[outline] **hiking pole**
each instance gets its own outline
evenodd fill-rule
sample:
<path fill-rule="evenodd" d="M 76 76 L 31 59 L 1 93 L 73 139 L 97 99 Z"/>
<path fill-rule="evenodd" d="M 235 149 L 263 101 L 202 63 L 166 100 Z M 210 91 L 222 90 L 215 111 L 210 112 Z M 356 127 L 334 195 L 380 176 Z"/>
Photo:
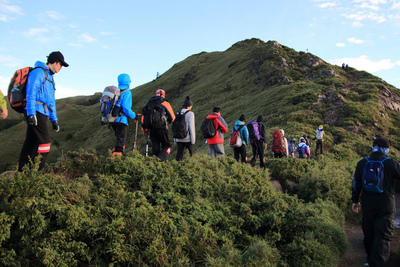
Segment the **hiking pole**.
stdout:
<path fill-rule="evenodd" d="M 149 156 L 148 155 L 148 134 L 147 133 L 145 134 L 146 140 L 146 144 L 145 157 Z"/>
<path fill-rule="evenodd" d="M 135 133 L 134 146 L 133 151 L 136 151 L 137 145 L 137 141 L 138 125 L 138 119 L 136 119 L 136 126 Z M 139 116 L 142 114 L 137 114 L 137 116 Z"/>

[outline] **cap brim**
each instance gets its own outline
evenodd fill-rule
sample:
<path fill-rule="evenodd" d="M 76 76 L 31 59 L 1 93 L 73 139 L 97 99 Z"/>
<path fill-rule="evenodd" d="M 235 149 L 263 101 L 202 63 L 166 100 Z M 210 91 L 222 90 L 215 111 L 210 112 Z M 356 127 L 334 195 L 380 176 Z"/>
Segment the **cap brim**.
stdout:
<path fill-rule="evenodd" d="M 60 61 L 63 67 L 67 67 L 70 65 L 65 62 L 66 61 L 61 61 L 60 59 Z"/>

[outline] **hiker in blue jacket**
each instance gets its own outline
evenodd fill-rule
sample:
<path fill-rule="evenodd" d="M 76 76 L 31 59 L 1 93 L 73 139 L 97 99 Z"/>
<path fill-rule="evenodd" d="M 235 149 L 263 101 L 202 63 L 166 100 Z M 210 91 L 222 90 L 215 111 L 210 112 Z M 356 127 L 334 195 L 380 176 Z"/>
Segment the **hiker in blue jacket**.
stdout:
<path fill-rule="evenodd" d="M 127 130 L 129 125 L 128 122 L 128 117 L 132 119 L 136 119 L 136 114 L 131 110 L 132 106 L 132 96 L 131 92 L 129 88 L 131 81 L 129 74 L 120 74 L 118 77 L 118 87 L 121 91 L 120 98 L 116 104 L 117 107 L 120 107 L 120 115 L 112 125 L 115 132 L 116 141 L 115 146 L 113 150 L 113 156 L 122 155 L 124 151 L 127 137 Z"/>
<path fill-rule="evenodd" d="M 239 156 L 240 154 L 242 164 L 247 162 L 246 147 L 248 145 L 249 141 L 249 133 L 247 128 L 245 125 L 245 116 L 242 114 L 236 122 L 232 130 L 232 133 L 240 128 L 239 134 L 242 141 L 242 146 L 234 148 L 234 157 L 239 163 Z"/>
<path fill-rule="evenodd" d="M 26 137 L 18 159 L 18 170 L 22 172 L 22 168 L 26 165 L 38 155 L 42 156 L 39 166 L 39 171 L 43 168 L 47 160 L 48 155 L 50 151 L 51 140 L 47 124 L 48 118 L 52 124 L 53 131 L 58 132 L 59 130 L 58 120 L 56 111 L 55 86 L 53 75 L 61 70 L 61 68 L 70 66 L 64 60 L 63 53 L 56 51 L 49 54 L 46 65 L 44 62 L 38 61 L 35 64 L 35 68 L 29 74 L 26 86 L 26 105 L 24 113 L 24 117 L 27 123 Z"/>

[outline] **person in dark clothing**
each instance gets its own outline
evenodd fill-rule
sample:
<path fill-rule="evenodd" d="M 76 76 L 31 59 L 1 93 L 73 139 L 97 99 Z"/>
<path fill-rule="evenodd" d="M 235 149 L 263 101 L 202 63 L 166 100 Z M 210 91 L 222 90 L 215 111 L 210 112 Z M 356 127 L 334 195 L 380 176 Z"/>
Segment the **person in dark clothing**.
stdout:
<path fill-rule="evenodd" d="M 266 131 L 264 123 L 264 119 L 263 115 L 259 115 L 257 118 L 258 125 L 259 131 L 261 138 L 258 140 L 250 140 L 250 142 L 253 154 L 253 157 L 250 162 L 251 165 L 254 166 L 258 157 L 260 157 L 260 167 L 264 168 L 264 152 L 267 147 L 265 133 Z"/>
<path fill-rule="evenodd" d="M 155 96 L 150 99 L 148 104 L 151 102 L 156 102 L 161 103 L 165 111 L 165 118 L 163 119 L 165 123 L 162 128 L 156 128 L 152 127 L 148 129 L 144 128 L 143 123 L 144 118 L 142 115 L 142 130 L 146 136 L 147 135 L 150 134 L 150 138 L 152 145 L 152 151 L 153 155 L 157 156 L 162 161 L 166 160 L 171 151 L 171 145 L 168 130 L 168 124 L 172 123 L 175 119 L 175 115 L 171 106 L 169 102 L 165 98 L 165 91 L 161 89 L 158 89 Z"/>
<path fill-rule="evenodd" d="M 353 178 L 352 193 L 352 210 L 357 213 L 362 209 L 362 227 L 364 235 L 364 245 L 367 256 L 369 266 L 384 266 L 385 262 L 389 259 L 390 253 L 390 242 L 393 238 L 395 203 L 395 194 L 394 179 L 400 180 L 400 166 L 399 162 L 392 158 L 388 158 L 383 161 L 384 171 L 383 193 L 379 193 L 371 192 L 363 188 L 362 178 L 367 159 L 363 159 L 358 162 Z M 372 153 L 369 160 L 381 160 L 385 158 L 389 152 L 389 143 L 387 139 L 383 138 L 376 138 L 373 142 Z M 361 203 L 360 205 L 359 198 L 361 192 Z"/>
<path fill-rule="evenodd" d="M 182 108 L 179 112 L 182 116 L 184 113 L 188 113 L 185 116 L 185 121 L 187 132 L 187 136 L 183 138 L 174 138 L 174 142 L 175 141 L 177 145 L 177 149 L 176 160 L 178 161 L 182 161 L 183 159 L 184 149 L 187 148 L 190 156 L 193 156 L 193 144 L 194 146 L 196 140 L 195 121 L 195 114 L 191 111 L 193 106 L 192 101 L 191 101 L 189 96 L 187 96 L 184 101 L 183 106 L 183 110 Z"/>

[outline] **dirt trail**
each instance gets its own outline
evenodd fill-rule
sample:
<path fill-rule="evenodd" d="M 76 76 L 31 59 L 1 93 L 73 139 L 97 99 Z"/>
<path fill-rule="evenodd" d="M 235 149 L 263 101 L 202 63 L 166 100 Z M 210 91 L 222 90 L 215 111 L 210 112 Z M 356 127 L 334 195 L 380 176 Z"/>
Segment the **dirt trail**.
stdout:
<path fill-rule="evenodd" d="M 338 267 L 356 267 L 363 266 L 366 262 L 366 255 L 363 244 L 363 233 L 361 227 L 361 219 L 357 220 L 351 221 L 346 222 L 345 227 L 345 231 L 347 235 L 350 246 L 345 257 Z M 394 232 L 394 237 L 391 243 L 391 254 L 390 258 L 385 267 L 400 267 L 400 228 L 396 228 Z M 396 207 L 397 211 L 396 215 L 397 219 L 400 219 L 400 193 L 396 193 Z"/>

